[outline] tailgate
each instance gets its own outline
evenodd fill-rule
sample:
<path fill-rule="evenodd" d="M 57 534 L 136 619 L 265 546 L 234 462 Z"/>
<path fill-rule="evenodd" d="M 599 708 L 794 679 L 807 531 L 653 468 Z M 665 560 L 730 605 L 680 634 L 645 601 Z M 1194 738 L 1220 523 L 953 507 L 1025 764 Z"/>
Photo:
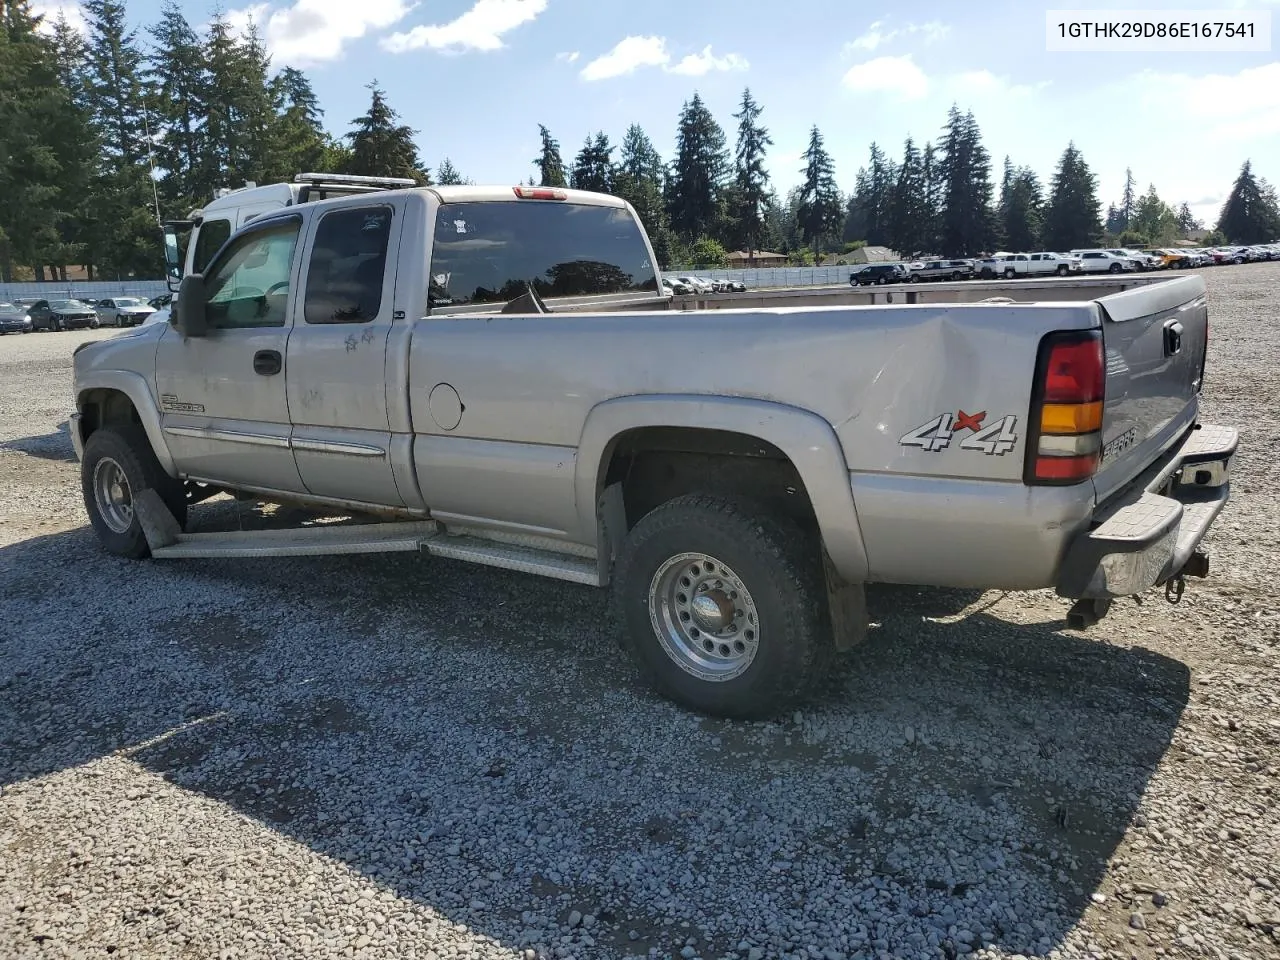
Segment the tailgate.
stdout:
<path fill-rule="evenodd" d="M 1102 461 L 1094 481 L 1099 502 L 1104 500 L 1126 484 L 1179 439 L 1196 419 L 1208 332 L 1208 323 L 1204 281 L 1197 275 L 1138 287 L 1095 300 L 1101 311 L 1106 360 L 1106 373 Z"/>

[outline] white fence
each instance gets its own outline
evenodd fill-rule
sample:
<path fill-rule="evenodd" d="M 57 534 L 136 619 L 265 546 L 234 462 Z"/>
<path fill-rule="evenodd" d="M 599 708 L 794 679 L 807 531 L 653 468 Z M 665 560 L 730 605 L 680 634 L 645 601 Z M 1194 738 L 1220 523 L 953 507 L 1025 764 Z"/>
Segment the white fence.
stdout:
<path fill-rule="evenodd" d="M 752 269 L 704 269 L 693 267 L 674 267 L 663 269 L 662 274 L 669 279 L 685 276 L 693 276 L 710 279 L 729 279 L 742 282 L 750 289 L 838 285 L 847 285 L 852 272 L 863 264 L 844 266 L 756 268 Z"/>
<path fill-rule="evenodd" d="M 18 298 L 70 299 L 102 299 L 112 297 L 139 297 L 147 300 L 168 292 L 165 280 L 140 281 L 79 281 L 69 282 L 57 281 L 0 283 L 0 300 L 10 300 Z"/>

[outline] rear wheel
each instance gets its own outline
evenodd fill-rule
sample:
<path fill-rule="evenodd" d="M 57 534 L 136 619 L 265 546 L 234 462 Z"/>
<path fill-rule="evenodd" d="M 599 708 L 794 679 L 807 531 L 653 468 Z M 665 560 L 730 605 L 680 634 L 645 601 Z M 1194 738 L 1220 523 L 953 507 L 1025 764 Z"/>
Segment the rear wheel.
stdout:
<path fill-rule="evenodd" d="M 133 559 L 149 556 L 149 548 L 134 508 L 134 499 L 145 489 L 155 489 L 181 526 L 185 523 L 187 506 L 183 484 L 166 474 L 156 458 L 144 431 L 140 426 L 131 424 L 114 427 L 104 427 L 91 434 L 85 446 L 81 468 L 83 497 L 90 522 L 103 546 L 112 554 Z"/>
<path fill-rule="evenodd" d="M 818 543 L 792 523 L 742 502 L 701 495 L 686 495 L 662 504 L 639 521 L 624 543 L 613 581 L 615 611 L 628 649 L 651 683 L 665 696 L 693 710 L 721 717 L 756 718 L 775 716 L 797 703 L 827 668 L 833 651 Z"/>
<path fill-rule="evenodd" d="M 918 283 L 920 279 L 918 274 L 911 274 L 909 278 L 909 282 L 914 283 Z"/>
<path fill-rule="evenodd" d="M 957 282 L 962 280 L 963 276 L 961 272 L 955 271 L 951 274 L 950 278 L 953 282 Z"/>
<path fill-rule="evenodd" d="M 1011 268 L 1005 270 L 1004 275 L 1005 279 L 1014 279 L 1016 276 L 1016 271 Z"/>

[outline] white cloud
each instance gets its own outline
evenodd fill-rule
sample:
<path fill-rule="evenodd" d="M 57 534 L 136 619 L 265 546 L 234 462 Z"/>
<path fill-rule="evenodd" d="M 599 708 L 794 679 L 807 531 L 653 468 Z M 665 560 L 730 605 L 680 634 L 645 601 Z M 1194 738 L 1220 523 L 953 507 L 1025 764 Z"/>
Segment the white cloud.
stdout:
<path fill-rule="evenodd" d="M 1234 74 L 1212 74 L 1198 75 L 1145 71 L 1126 84 L 1126 88 L 1142 90 L 1146 105 L 1156 110 L 1166 110 L 1175 103 L 1182 122 L 1192 124 L 1206 142 L 1229 140 L 1259 141 L 1268 137 L 1280 136 L 1280 60 L 1259 66 L 1246 68 Z"/>
<path fill-rule="evenodd" d="M 712 47 L 708 44 L 701 53 L 687 55 L 670 69 L 670 73 L 692 76 L 702 76 L 713 71 L 739 71 L 748 69 L 749 65 L 745 58 L 735 53 L 729 53 L 722 57 L 716 57 L 712 52 Z"/>
<path fill-rule="evenodd" d="M 32 14 L 44 18 L 39 31 L 47 35 L 51 35 L 60 13 L 64 16 L 68 24 L 76 31 L 83 35 L 88 35 L 88 24 L 83 11 L 79 4 L 73 0 L 51 0 L 51 2 L 37 3 L 32 5 L 31 10 Z"/>
<path fill-rule="evenodd" d="M 573 51 L 571 52 L 563 52 L 557 53 L 555 58 L 557 62 L 574 63 L 579 59 L 580 55 L 579 51 Z"/>
<path fill-rule="evenodd" d="M 872 92 L 895 94 L 907 100 L 921 99 L 928 93 L 929 83 L 927 76 L 912 60 L 909 55 L 895 57 L 880 57 L 854 66 L 844 75 L 843 84 L 850 89 L 862 93 Z"/>
<path fill-rule="evenodd" d="M 670 73 L 691 76 L 703 76 L 714 71 L 746 70 L 750 64 L 744 57 L 733 52 L 717 57 L 709 44 L 701 52 L 687 55 L 673 65 L 666 39 L 658 36 L 628 36 L 616 44 L 610 51 L 591 61 L 581 71 L 581 77 L 589 82 L 626 75 L 644 67 L 659 67 Z"/>
<path fill-rule="evenodd" d="M 418 26 L 406 32 L 393 34 L 383 41 L 383 46 L 395 54 L 423 48 L 457 52 L 470 50 L 491 51 L 504 48 L 503 35 L 526 23 L 531 22 L 547 9 L 547 0 L 477 0 L 472 8 L 454 20 L 444 24 Z"/>
<path fill-rule="evenodd" d="M 642 67 L 665 66 L 670 60 L 670 55 L 667 51 L 665 38 L 655 36 L 628 36 L 616 44 L 612 50 L 588 63 L 581 71 L 582 78 L 589 81 L 601 80 L 629 74 Z"/>
<path fill-rule="evenodd" d="M 959 74 L 952 78 L 946 88 L 955 94 L 970 97 L 1030 98 L 1049 86 L 1051 81 L 1042 81 L 1032 84 L 1019 84 L 1012 82 L 1007 76 L 1000 76 L 984 69 Z"/>
<path fill-rule="evenodd" d="M 846 45 L 846 51 L 859 51 L 872 52 L 896 39 L 919 36 L 924 43 L 931 43 L 941 39 L 949 32 L 950 27 L 938 21 L 930 21 L 923 23 L 908 23 L 900 27 L 887 28 L 885 21 L 879 20 L 872 23 L 865 32 Z"/>
<path fill-rule="evenodd" d="M 229 11 L 225 14 L 233 29 L 243 33 L 251 20 L 256 24 L 275 63 L 304 66 L 340 59 L 347 42 L 362 38 L 366 33 L 387 28 L 402 19 L 416 6 L 416 2 L 401 0 L 360 0 L 359 4 L 345 0 L 297 0 L 292 5 L 282 6 L 264 2 Z"/>

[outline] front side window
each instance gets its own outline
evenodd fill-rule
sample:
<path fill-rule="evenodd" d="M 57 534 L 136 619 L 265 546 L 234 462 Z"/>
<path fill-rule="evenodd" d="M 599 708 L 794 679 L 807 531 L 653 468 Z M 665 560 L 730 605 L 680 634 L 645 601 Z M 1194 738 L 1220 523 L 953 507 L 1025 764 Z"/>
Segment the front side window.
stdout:
<path fill-rule="evenodd" d="M 293 259 L 299 232 L 299 221 L 291 219 L 237 238 L 213 267 L 212 273 L 206 281 L 209 326 L 219 328 L 246 328 L 283 326 L 285 322 Z"/>
<path fill-rule="evenodd" d="M 384 290 L 384 277 L 393 211 L 390 206 L 376 206 L 341 210 L 327 213 L 318 226 L 309 264 L 304 305 L 305 322 L 309 324 L 362 323 L 374 320 L 380 313 Z"/>
<path fill-rule="evenodd" d="M 512 201 L 442 203 L 437 213 L 431 266 L 430 307 L 437 309 L 470 304 L 504 304 L 527 293 L 529 287 L 546 299 L 658 291 L 657 275 L 639 226 L 625 208 L 558 201 Z"/>
<path fill-rule="evenodd" d="M 193 272 L 202 273 L 209 264 L 213 257 L 230 236 L 231 228 L 230 221 L 225 219 L 215 219 L 203 222 L 199 229 L 193 266 Z"/>

